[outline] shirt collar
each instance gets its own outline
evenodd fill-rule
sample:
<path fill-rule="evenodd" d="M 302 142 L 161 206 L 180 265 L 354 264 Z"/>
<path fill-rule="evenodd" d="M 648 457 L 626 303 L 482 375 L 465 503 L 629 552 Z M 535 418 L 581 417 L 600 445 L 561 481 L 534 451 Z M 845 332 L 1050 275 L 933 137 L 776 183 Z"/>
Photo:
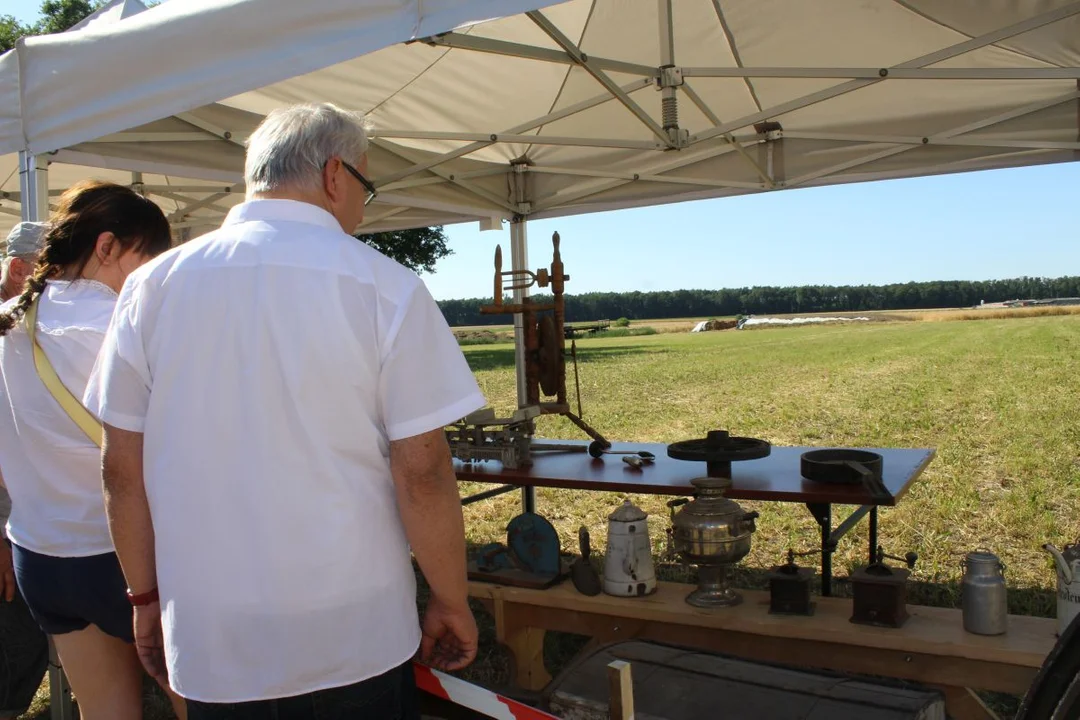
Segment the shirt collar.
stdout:
<path fill-rule="evenodd" d="M 243 202 L 230 210 L 223 224 L 225 226 L 253 221 L 284 221 L 297 222 L 315 225 L 339 232 L 343 232 L 339 223 L 330 213 L 323 209 L 307 202 L 283 199 L 258 199 Z"/>

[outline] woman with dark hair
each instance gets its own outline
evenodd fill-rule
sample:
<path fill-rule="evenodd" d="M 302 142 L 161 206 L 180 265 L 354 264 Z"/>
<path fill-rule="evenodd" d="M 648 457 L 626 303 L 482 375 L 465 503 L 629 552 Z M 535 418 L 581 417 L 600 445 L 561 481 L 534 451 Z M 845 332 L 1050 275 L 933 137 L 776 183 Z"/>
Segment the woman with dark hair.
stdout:
<path fill-rule="evenodd" d="M 133 642 L 132 610 L 107 524 L 100 474 L 100 426 L 75 399 L 82 396 L 98 354 L 120 290 L 128 274 L 170 246 L 170 227 L 163 213 L 153 202 L 120 185 L 91 181 L 72 187 L 59 199 L 35 269 L 22 294 L 0 307 L 0 475 L 13 500 L 7 531 L 14 559 L 16 582 L 33 617 L 54 642 L 85 720 L 136 720 L 142 717 L 142 670 Z M 180 700 L 178 714 L 185 714 Z"/>

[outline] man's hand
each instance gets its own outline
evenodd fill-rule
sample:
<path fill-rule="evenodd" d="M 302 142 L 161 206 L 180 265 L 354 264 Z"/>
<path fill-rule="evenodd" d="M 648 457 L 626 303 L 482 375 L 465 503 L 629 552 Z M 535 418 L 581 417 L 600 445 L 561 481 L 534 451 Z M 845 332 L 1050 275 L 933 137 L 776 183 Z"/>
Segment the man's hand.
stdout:
<path fill-rule="evenodd" d="M 16 588 L 11 549 L 4 540 L 0 538 L 0 599 L 9 602 L 14 601 Z"/>
<path fill-rule="evenodd" d="M 134 640 L 138 656 L 146 672 L 164 688 L 168 688 L 168 678 L 164 654 L 164 646 L 161 621 L 161 610 L 159 601 L 134 608 Z"/>
<path fill-rule="evenodd" d="M 478 646 L 478 632 L 474 617 L 466 601 L 462 606 L 445 604 L 436 597 L 432 597 L 427 606 L 422 625 L 423 636 L 421 641 L 420 658 L 422 662 L 444 671 L 455 671 L 467 667 L 476 657 Z"/>

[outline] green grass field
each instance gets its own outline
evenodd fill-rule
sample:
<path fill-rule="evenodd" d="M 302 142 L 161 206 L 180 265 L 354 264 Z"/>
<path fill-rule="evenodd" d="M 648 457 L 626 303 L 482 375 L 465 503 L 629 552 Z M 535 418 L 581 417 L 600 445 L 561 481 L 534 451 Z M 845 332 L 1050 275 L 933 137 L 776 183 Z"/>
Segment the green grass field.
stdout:
<path fill-rule="evenodd" d="M 1040 544 L 1073 542 L 1080 531 L 1080 315 L 959 322 L 896 322 L 844 327 L 808 327 L 583 340 L 577 341 L 585 419 L 612 440 L 668 442 L 698 437 L 718 427 L 780 445 L 934 447 L 938 455 L 899 506 L 881 511 L 880 537 L 888 553 L 900 555 L 912 549 L 920 556 L 908 602 L 957 606 L 961 555 L 982 546 L 999 554 L 1007 565 L 1011 613 L 1053 615 L 1054 572 Z M 779 562 L 787 548 L 812 549 L 817 545 L 817 527 L 802 505 L 742 503 L 760 512 L 752 550 L 736 580 L 748 586 L 761 584 L 761 570 Z M 605 547 L 607 514 L 623 500 L 621 495 L 543 490 L 538 492 L 538 511 L 554 523 L 567 551 L 576 551 L 576 529 L 584 523 L 592 533 L 594 549 Z M 509 411 L 515 404 L 512 346 L 504 344 L 463 348 L 492 406 Z M 465 511 L 468 540 L 476 543 L 504 540 L 506 523 L 521 509 L 517 493 L 470 505 Z M 508 680 L 505 654 L 494 644 L 490 623 L 484 619 L 481 656 L 465 677 L 497 686 Z M 667 518 L 663 499 L 637 496 L 632 499 L 650 513 L 650 527 L 661 577 L 689 580 L 686 570 L 660 561 Z M 865 557 L 865 522 L 842 542 L 833 564 L 838 577 Z M 580 641 L 550 635 L 546 654 L 552 671 L 568 660 Z M 583 438 L 579 430 L 560 418 L 541 418 L 539 433 L 548 438 Z M 462 485 L 463 495 L 485 488 L 479 485 Z M 835 508 L 834 517 L 842 517 L 849 508 Z"/>
<path fill-rule="evenodd" d="M 1011 613 L 1053 616 L 1055 575 L 1041 544 L 1072 542 L 1080 532 L 1080 315 L 966 322 L 910 322 L 841 327 L 805 327 L 578 341 L 578 351 L 585 418 L 611 440 L 669 442 L 703 436 L 709 429 L 728 429 L 734 434 L 764 438 L 777 445 L 933 447 L 938 456 L 899 505 L 881 512 L 880 540 L 890 554 L 919 553 L 908 602 L 958 606 L 961 555 L 980 546 L 994 550 L 1006 563 Z M 741 579 L 748 586 L 761 584 L 761 570 L 779 562 L 788 547 L 806 551 L 817 547 L 818 528 L 804 507 L 790 504 L 742 503 L 761 514 Z M 605 545 L 606 515 L 622 501 L 621 495 L 540 489 L 536 506 L 559 530 L 565 550 L 575 551 L 577 527 L 587 525 L 601 551 Z M 491 405 L 508 410 L 515 404 L 511 345 L 463 348 Z M 506 523 L 521 508 L 516 493 L 466 507 L 466 524 L 470 542 L 502 540 Z M 865 558 L 866 527 L 864 522 L 840 544 L 833 570 L 839 577 Z M 647 511 L 658 563 L 668 518 L 664 499 L 637 495 L 632 499 Z M 549 438 L 582 438 L 581 432 L 561 418 L 541 418 L 538 433 Z M 473 676 L 495 682 L 505 681 L 495 649 L 492 658 L 480 660 Z M 683 567 L 660 564 L 663 578 L 689 579 Z M 548 653 L 550 662 L 565 661 L 565 653 L 557 645 Z M 852 508 L 834 508 L 835 519 Z M 483 488 L 464 485 L 463 493 Z"/>

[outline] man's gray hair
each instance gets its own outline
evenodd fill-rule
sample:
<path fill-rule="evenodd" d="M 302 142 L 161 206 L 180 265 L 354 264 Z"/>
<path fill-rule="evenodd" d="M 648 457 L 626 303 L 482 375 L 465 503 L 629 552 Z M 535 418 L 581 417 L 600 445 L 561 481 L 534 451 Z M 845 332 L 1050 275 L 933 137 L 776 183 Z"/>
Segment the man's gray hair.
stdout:
<path fill-rule="evenodd" d="M 245 165 L 245 181 L 248 196 L 284 190 L 318 191 L 322 186 L 321 173 L 326 161 L 335 156 L 351 164 L 358 162 L 368 149 L 368 124 L 361 114 L 344 110 L 328 103 L 296 105 L 272 111 L 248 139 Z"/>

